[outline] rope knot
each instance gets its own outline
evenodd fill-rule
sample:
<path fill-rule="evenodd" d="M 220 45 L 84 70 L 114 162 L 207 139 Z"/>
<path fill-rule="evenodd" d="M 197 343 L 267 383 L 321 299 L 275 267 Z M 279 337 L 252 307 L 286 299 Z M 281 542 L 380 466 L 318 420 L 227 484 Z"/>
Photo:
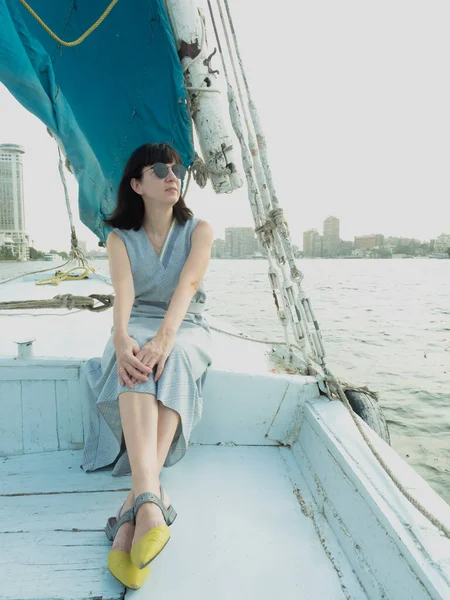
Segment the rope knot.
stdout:
<path fill-rule="evenodd" d="M 274 221 L 275 225 L 277 226 L 285 224 L 287 225 L 287 222 L 284 216 L 284 213 L 283 208 L 276 208 L 271 210 L 269 214 L 270 218 Z"/>
<path fill-rule="evenodd" d="M 66 309 L 71 310 L 74 308 L 75 304 L 75 298 L 76 297 L 71 294 L 65 294 L 61 295 L 58 295 L 54 297 L 54 299 L 59 301 L 61 309 L 62 308 L 68 308 Z"/>
<path fill-rule="evenodd" d="M 269 216 L 261 226 L 255 228 L 255 232 L 260 238 L 261 242 L 265 248 L 269 249 L 273 243 L 273 235 L 272 233 L 276 226 L 273 220 Z"/>
<path fill-rule="evenodd" d="M 217 168 L 209 167 L 196 152 L 195 157 L 190 169 L 196 182 L 201 188 L 205 187 L 207 182 L 211 175 L 225 175 L 229 176 L 233 174 L 233 165 L 223 168 Z M 232 146 L 228 146 L 230 147 L 223 148 L 221 152 L 225 153 L 227 151 L 232 149 Z"/>
<path fill-rule="evenodd" d="M 194 179 L 200 188 L 204 188 L 208 180 L 209 175 L 207 166 L 198 154 L 196 152 L 194 160 L 191 166 L 191 169 Z"/>

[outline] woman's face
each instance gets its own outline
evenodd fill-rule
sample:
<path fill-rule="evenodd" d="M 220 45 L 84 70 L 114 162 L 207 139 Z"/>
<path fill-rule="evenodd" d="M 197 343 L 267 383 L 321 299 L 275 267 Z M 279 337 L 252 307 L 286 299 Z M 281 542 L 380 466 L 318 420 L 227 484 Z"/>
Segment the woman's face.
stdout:
<path fill-rule="evenodd" d="M 173 172 L 172 167 L 178 163 L 171 162 L 169 163 L 157 163 L 144 167 L 140 179 L 131 179 L 131 185 L 134 191 L 142 196 L 144 200 L 149 200 L 172 205 L 176 203 L 180 197 L 181 181 Z M 176 171 L 180 166 L 179 167 L 175 167 Z"/>

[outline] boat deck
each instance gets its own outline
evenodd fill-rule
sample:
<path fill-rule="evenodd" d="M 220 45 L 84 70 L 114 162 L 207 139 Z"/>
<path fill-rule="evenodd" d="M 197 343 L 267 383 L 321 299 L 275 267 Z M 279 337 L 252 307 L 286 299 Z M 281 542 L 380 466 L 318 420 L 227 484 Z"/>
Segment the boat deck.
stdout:
<path fill-rule="evenodd" d="M 111 333 L 113 314 L 112 309 L 99 313 L 61 309 L 25 309 L 21 310 L 0 310 L 0 359 L 16 359 L 18 350 L 15 342 L 33 339 L 33 357 L 35 361 L 52 359 L 82 361 L 95 356 L 102 356 L 107 341 Z M 205 315 L 212 328 L 213 353 L 215 369 L 255 375 L 260 374 L 283 372 L 278 362 L 272 357 L 270 344 L 256 344 L 244 338 L 245 332 L 240 331 L 230 324 L 212 316 L 206 311 Z M 51 276 L 53 272 L 27 276 L 23 279 L 0 287 L 0 301 L 6 301 L 50 299 L 60 294 L 87 295 L 96 293 L 101 294 L 111 294 L 114 288 L 97 278 L 86 279 L 78 281 L 64 281 L 55 288 L 51 286 L 36 286 L 33 278 L 40 279 Z M 220 330 L 229 332 L 237 337 L 225 335 Z"/>
<path fill-rule="evenodd" d="M 281 447 L 199 445 L 191 446 L 181 465 L 163 471 L 162 480 L 179 514 L 171 529 L 173 539 L 152 565 L 150 575 L 140 591 L 132 591 L 123 587 L 108 571 L 106 561 L 110 545 L 103 531 L 107 518 L 116 512 L 131 485 L 131 477 L 112 478 L 109 469 L 86 474 L 80 467 L 82 451 L 65 451 L 0 458 L 0 480 L 2 484 L 0 507 L 0 562 L 2 566 L 0 600 L 98 599 L 111 600 L 130 595 L 137 599 L 168 600 L 183 598 L 195 600 L 229 600 L 289 598 L 340 600 L 347 598 L 366 599 L 350 566 L 331 533 L 324 542 L 308 515 L 317 510 L 290 450 Z"/>

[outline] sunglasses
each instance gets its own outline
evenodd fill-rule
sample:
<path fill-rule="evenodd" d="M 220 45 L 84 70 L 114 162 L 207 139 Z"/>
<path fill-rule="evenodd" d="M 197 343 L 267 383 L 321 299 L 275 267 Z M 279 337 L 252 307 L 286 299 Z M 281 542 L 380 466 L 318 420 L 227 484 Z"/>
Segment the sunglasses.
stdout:
<path fill-rule="evenodd" d="M 186 167 L 182 164 L 178 164 L 180 163 L 175 164 L 171 167 L 163 163 L 156 163 L 148 169 L 146 169 L 143 173 L 148 170 L 153 170 L 154 174 L 160 179 L 165 179 L 169 172 L 169 168 L 172 172 L 177 178 L 181 180 L 185 177 L 186 173 Z"/>

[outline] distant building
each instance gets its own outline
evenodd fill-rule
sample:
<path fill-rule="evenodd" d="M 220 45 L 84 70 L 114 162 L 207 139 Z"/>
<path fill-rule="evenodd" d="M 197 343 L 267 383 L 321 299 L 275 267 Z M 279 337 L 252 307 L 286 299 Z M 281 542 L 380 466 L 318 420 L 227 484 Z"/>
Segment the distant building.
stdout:
<path fill-rule="evenodd" d="M 439 252 L 445 253 L 450 246 L 450 234 L 446 234 L 442 233 L 441 235 L 436 238 L 434 245 L 434 251 Z"/>
<path fill-rule="evenodd" d="M 29 237 L 25 230 L 24 198 L 23 183 L 23 169 L 22 156 L 25 151 L 23 147 L 15 144 L 2 144 L 0 147 L 0 233 L 1 239 L 6 240 L 6 244 L 10 246 L 15 255 L 21 260 L 27 260 L 29 257 Z"/>
<path fill-rule="evenodd" d="M 340 242 L 339 255 L 342 256 L 351 256 L 354 249 L 354 244 L 352 243 L 354 242 L 341 240 Z"/>
<path fill-rule="evenodd" d="M 333 216 L 329 216 L 324 222 L 323 227 L 323 233 L 322 252 L 323 256 L 333 257 L 338 255 L 339 252 L 340 242 L 339 219 Z"/>
<path fill-rule="evenodd" d="M 303 232 L 303 253 L 304 257 L 317 257 L 322 255 L 322 239 L 317 230 L 313 229 Z"/>
<path fill-rule="evenodd" d="M 323 255 L 323 237 L 319 235 L 314 239 L 313 257 L 322 257 Z"/>
<path fill-rule="evenodd" d="M 5 246 L 9 247 L 12 251 L 13 252 L 15 252 L 15 243 L 12 237 L 10 237 L 7 233 L 1 232 L 0 233 L 0 246 Z"/>
<path fill-rule="evenodd" d="M 254 229 L 251 227 L 232 227 L 225 230 L 225 238 L 224 257 L 229 258 L 253 257 L 256 252 L 262 251 L 256 239 Z"/>
<path fill-rule="evenodd" d="M 211 254 L 212 259 L 213 258 L 222 258 L 224 257 L 225 247 L 225 241 L 222 239 L 215 239 L 212 245 Z"/>
<path fill-rule="evenodd" d="M 380 248 L 384 246 L 384 236 L 380 234 L 370 234 L 372 235 L 355 236 L 354 241 L 354 245 L 355 249 L 369 249 Z"/>
<path fill-rule="evenodd" d="M 403 246 L 420 245 L 421 241 L 413 238 L 393 237 L 388 237 L 384 239 L 384 245 L 386 246 L 396 248 L 394 247 Z"/>

